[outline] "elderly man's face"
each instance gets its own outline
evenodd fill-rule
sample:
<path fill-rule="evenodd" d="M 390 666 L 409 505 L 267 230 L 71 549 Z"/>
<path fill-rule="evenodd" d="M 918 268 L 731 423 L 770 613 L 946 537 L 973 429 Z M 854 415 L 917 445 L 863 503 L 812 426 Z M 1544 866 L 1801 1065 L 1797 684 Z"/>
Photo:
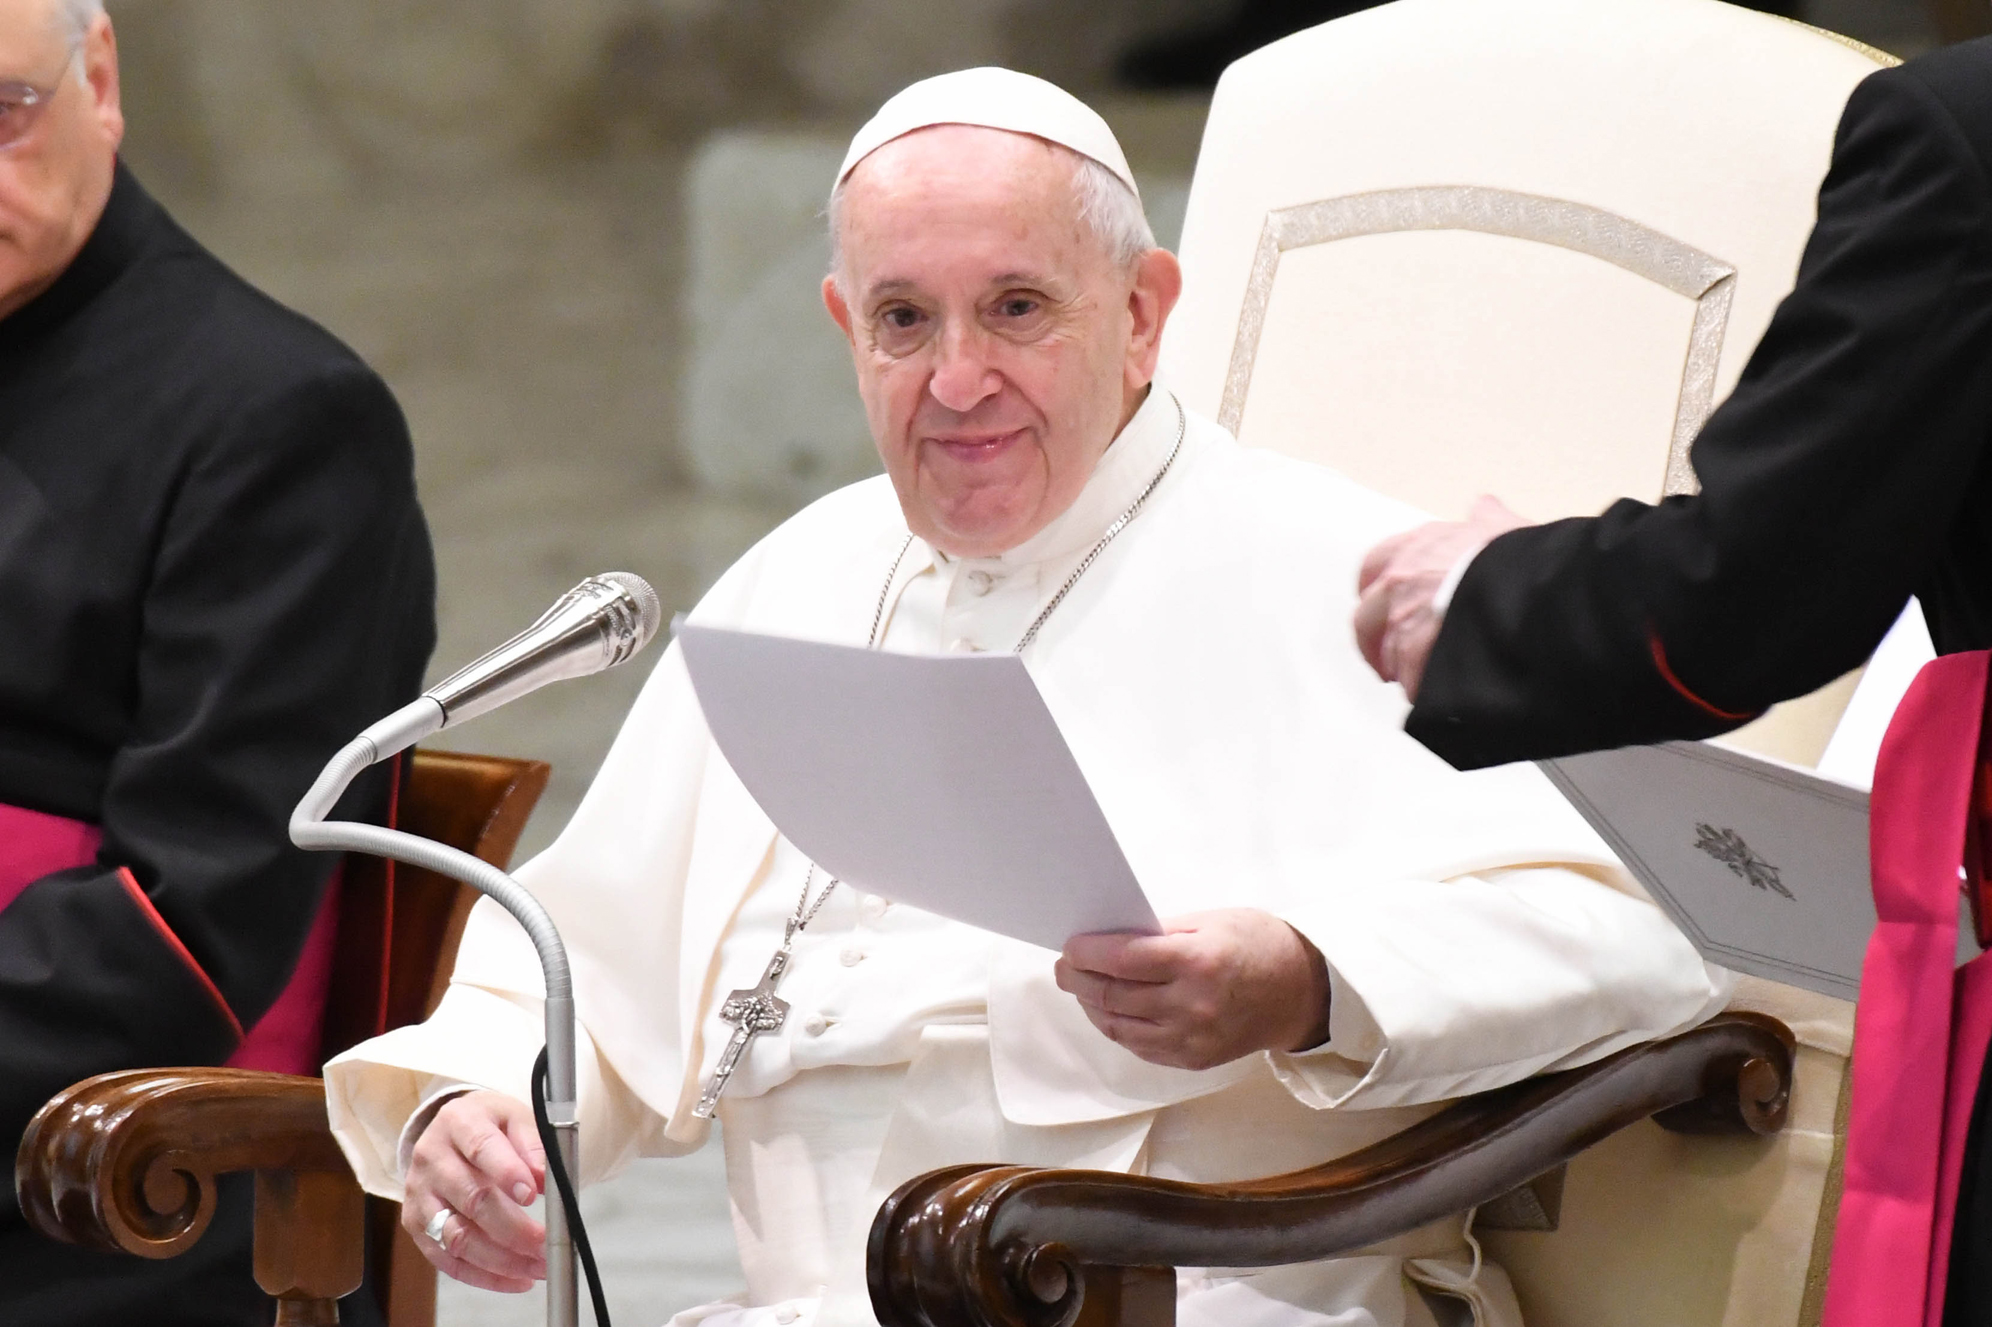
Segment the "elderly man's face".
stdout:
<path fill-rule="evenodd" d="M 71 262 L 96 225 L 109 194 L 123 122 L 119 104 L 115 42 L 108 19 L 97 19 L 82 46 L 82 69 L 77 68 L 56 13 L 55 0 L 0 0 L 0 145 L 0 240 L 0 318 L 10 314 L 49 286 Z M 21 88 L 30 88 L 47 99 L 34 107 L 21 104 Z"/>
<path fill-rule="evenodd" d="M 841 270 L 824 284 L 824 301 L 850 341 L 870 426 L 913 532 L 953 555 L 992 556 L 1022 543 L 1071 506 L 1153 376 L 1162 327 L 1180 289 L 1180 272 L 1171 254 L 1152 249 L 1129 270 L 1117 265 L 1078 214 L 1071 154 L 1030 137 L 977 127 L 941 126 L 912 133 L 877 150 L 848 178 L 841 213 Z"/>

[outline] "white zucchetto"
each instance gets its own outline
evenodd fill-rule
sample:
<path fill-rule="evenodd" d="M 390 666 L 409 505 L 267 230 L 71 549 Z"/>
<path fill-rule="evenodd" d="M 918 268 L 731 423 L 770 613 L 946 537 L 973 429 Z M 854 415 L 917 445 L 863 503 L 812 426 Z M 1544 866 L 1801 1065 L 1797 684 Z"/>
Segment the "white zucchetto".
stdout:
<path fill-rule="evenodd" d="M 1033 136 L 1065 147 L 1105 166 L 1139 196 L 1139 190 L 1120 145 L 1103 118 L 1080 100 L 1046 80 L 1005 68 L 984 66 L 936 76 L 914 83 L 890 98 L 857 133 L 836 176 L 840 186 L 860 161 L 886 143 L 922 128 L 953 124 L 984 127 Z"/>

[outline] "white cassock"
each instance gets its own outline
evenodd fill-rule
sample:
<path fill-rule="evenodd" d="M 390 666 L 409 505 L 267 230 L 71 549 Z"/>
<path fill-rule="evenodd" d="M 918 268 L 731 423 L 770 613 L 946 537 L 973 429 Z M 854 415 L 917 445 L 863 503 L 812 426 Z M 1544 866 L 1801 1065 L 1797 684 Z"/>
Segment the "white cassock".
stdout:
<path fill-rule="evenodd" d="M 1284 917 L 1317 944 L 1332 970 L 1331 1039 L 1308 1054 L 1252 1056 L 1206 1073 L 1149 1066 L 1098 1034 L 1053 982 L 1051 953 L 841 888 L 803 934 L 779 993 L 793 1006 L 784 1028 L 755 1039 L 720 1106 L 729 1185 L 748 1292 L 741 1303 L 689 1310 L 676 1321 L 722 1327 L 873 1323 L 864 1287 L 863 1242 L 877 1203 L 902 1181 L 941 1165 L 979 1161 L 1107 1168 L 1204 1182 L 1259 1177 L 1315 1164 L 1398 1131 L 1446 1099 L 1583 1062 L 1690 1025 L 1721 1007 L 1729 986 L 1629 882 L 1594 835 L 1531 766 L 1458 774 L 1402 733 L 1403 700 L 1357 657 L 1348 627 L 1362 551 L 1423 517 L 1321 468 L 1241 446 L 1216 425 L 1189 415 L 1180 456 L 1138 516 L 1081 579 L 1025 658 L 1159 915 L 1250 905 Z M 775 832 L 711 743 L 676 649 L 655 669 L 585 800 L 559 840 L 518 874 L 553 913 L 572 955 L 579 1012 L 583 1173 L 596 1179 L 641 1155 L 681 1154 L 705 1140 L 691 1109 L 731 1030 L 716 1015 L 727 991 L 756 984 L 800 891 L 808 863 Z M 1180 430 L 1176 399 L 1158 383 L 1067 514 L 1001 558 L 952 559 L 913 540 L 885 478 L 835 492 L 783 525 L 730 569 L 692 615 L 697 622 L 862 646 L 887 580 L 883 646 L 899 651 L 1006 650 L 1165 462 Z M 452 1083 L 479 1083 L 522 1098 L 542 1034 L 539 966 L 516 923 L 487 901 L 471 917 L 450 991 L 433 1019 L 358 1046 L 326 1069 L 334 1128 L 368 1189 L 398 1198 L 406 1123 Z M 1483 1325 L 1518 1321 L 1505 1276 L 1480 1264 L 1459 1220 L 1351 1256 L 1292 1269 L 1184 1272 L 1178 1320 L 1187 1327 L 1397 1327 L 1434 1321 L 1418 1284 L 1458 1289 Z"/>

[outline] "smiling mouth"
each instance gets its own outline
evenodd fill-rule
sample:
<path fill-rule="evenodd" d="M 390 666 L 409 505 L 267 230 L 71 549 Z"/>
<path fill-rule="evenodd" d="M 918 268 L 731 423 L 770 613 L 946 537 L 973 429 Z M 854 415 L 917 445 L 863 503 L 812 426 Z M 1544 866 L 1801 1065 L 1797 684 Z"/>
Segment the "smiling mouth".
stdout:
<path fill-rule="evenodd" d="M 943 452 L 954 459 L 971 463 L 996 456 L 1024 436 L 1025 429 L 1018 429 L 1006 433 L 977 437 L 930 437 L 928 441 L 940 447 Z"/>

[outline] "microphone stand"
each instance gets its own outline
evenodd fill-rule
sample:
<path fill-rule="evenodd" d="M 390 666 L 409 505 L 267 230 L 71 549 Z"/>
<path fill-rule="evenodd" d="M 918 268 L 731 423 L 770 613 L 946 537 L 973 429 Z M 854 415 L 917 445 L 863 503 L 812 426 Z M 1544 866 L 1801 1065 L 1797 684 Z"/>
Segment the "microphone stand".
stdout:
<path fill-rule="evenodd" d="M 288 829 L 293 843 L 304 849 L 364 853 L 400 861 L 463 882 L 499 903 L 523 925 L 537 952 L 544 976 L 547 1067 L 547 1115 L 561 1160 L 575 1185 L 579 1182 L 574 1002 L 569 961 L 556 927 L 540 903 L 505 872 L 469 854 L 420 837 L 372 825 L 324 820 L 361 771 L 402 751 L 443 726 L 446 712 L 438 701 L 425 695 L 370 727 L 332 758 L 295 810 Z M 568 1228 L 567 1213 L 555 1186 L 549 1183 L 545 1207 L 548 1327 L 578 1327 L 579 1297 L 576 1250 Z"/>

